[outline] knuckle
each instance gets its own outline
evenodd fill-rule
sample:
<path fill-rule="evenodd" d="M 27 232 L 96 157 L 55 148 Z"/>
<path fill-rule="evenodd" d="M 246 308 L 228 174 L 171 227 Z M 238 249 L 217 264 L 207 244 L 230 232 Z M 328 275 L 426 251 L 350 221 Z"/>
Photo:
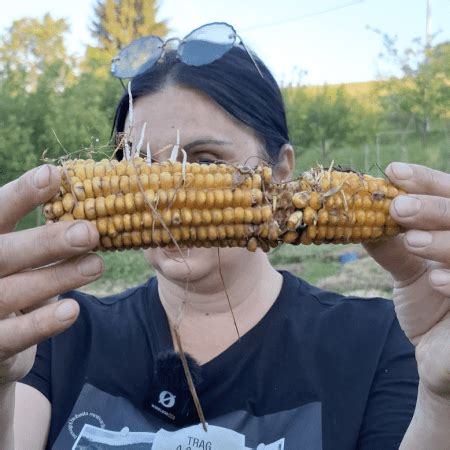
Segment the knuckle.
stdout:
<path fill-rule="evenodd" d="M 37 234 L 36 242 L 36 246 L 42 253 L 46 255 L 53 256 L 55 252 L 55 246 L 56 240 L 55 238 L 57 234 L 55 229 L 50 226 L 45 226 L 40 229 L 41 232 Z"/>
<path fill-rule="evenodd" d="M 450 218 L 450 207 L 449 202 L 447 199 L 440 197 L 438 200 L 437 206 L 438 212 L 440 217 L 445 218 Z"/>
<path fill-rule="evenodd" d="M 14 356 L 9 347 L 8 344 L 10 345 L 10 340 L 8 340 L 5 342 L 0 341 L 0 361 L 2 364 L 2 372 L 4 367 L 7 373 L 10 367 L 14 362 L 13 357 Z"/>
<path fill-rule="evenodd" d="M 29 173 L 25 173 L 17 179 L 15 181 L 16 184 L 15 189 L 15 193 L 16 191 L 18 197 L 28 196 L 32 193 L 30 187 L 30 175 Z"/>
<path fill-rule="evenodd" d="M 7 298 L 10 298 L 10 290 L 11 292 L 10 282 L 7 277 L 2 279 L 0 279 L 0 317 L 3 317 L 11 312 L 11 308 L 10 303 Z"/>
<path fill-rule="evenodd" d="M 437 182 L 436 177 L 436 173 L 432 170 L 428 169 L 428 170 L 424 168 L 423 171 L 425 172 L 424 177 L 425 183 L 427 188 L 429 189 L 433 189 L 436 185 Z"/>
<path fill-rule="evenodd" d="M 32 188 L 32 181 L 30 172 L 28 172 L 13 181 L 13 187 L 12 191 L 13 195 L 10 196 L 10 200 L 13 204 L 13 207 L 18 207 L 20 203 L 26 202 L 27 204 L 33 202 L 36 196 L 34 191 Z"/>
<path fill-rule="evenodd" d="M 16 327 L 12 328 L 12 321 L 16 321 L 16 316 L 11 313 L 5 321 L 0 321 L 0 361 L 2 364 L 2 368 L 6 366 L 7 370 L 14 361 L 14 356 L 17 352 L 15 347 L 19 335 L 18 331 Z"/>
<path fill-rule="evenodd" d="M 30 314 L 29 319 L 30 323 L 29 324 L 31 333 L 34 338 L 42 339 L 50 335 L 52 330 L 49 322 L 38 309 L 35 312 Z"/>
<path fill-rule="evenodd" d="M 5 276 L 8 272 L 8 267 L 11 263 L 11 259 L 15 254 L 13 246 L 13 241 L 8 234 L 0 234 L 0 277 Z"/>
<path fill-rule="evenodd" d="M 66 282 L 70 281 L 70 273 L 64 270 L 62 266 L 56 265 L 50 268 L 48 273 L 50 285 L 54 288 L 52 290 L 60 291 L 64 290 Z"/>
<path fill-rule="evenodd" d="M 89 229 L 89 246 L 92 247 L 98 244 L 100 239 L 99 231 L 98 231 L 97 227 L 87 220 L 86 223 Z"/>

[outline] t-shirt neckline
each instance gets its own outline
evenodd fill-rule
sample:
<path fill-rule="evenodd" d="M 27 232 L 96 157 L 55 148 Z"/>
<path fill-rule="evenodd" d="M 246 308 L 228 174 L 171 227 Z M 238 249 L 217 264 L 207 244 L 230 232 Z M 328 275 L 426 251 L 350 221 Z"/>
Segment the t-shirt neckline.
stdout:
<path fill-rule="evenodd" d="M 245 344 L 245 348 L 252 348 L 252 344 L 259 346 L 266 329 L 272 323 L 284 301 L 289 298 L 289 291 L 293 289 L 296 279 L 293 275 L 286 271 L 277 270 L 283 276 L 282 286 L 276 299 L 272 305 L 259 322 L 222 352 L 209 361 L 201 365 L 203 371 L 208 370 L 212 370 L 217 366 L 223 367 L 227 360 L 233 360 L 235 356 L 240 350 L 240 344 Z M 146 303 L 148 318 L 152 335 L 152 346 L 155 356 L 160 353 L 174 350 L 171 334 L 167 317 L 159 296 L 157 279 L 156 276 L 149 279 L 148 284 L 150 297 Z"/>

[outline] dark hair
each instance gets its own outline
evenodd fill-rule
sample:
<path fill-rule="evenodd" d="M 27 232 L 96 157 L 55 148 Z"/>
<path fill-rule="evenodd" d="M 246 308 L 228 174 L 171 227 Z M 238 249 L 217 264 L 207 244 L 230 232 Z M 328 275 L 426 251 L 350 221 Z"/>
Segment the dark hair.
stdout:
<path fill-rule="evenodd" d="M 209 64 L 200 66 L 191 66 L 178 61 L 175 50 L 168 52 L 163 59 L 148 70 L 132 79 L 131 92 L 134 99 L 157 92 L 169 83 L 197 90 L 203 92 L 238 120 L 254 130 L 263 143 L 272 163 L 277 163 L 281 145 L 289 142 L 285 108 L 280 90 L 273 76 L 261 60 L 252 54 L 257 62 L 258 67 L 264 76 L 262 78 L 247 52 L 243 48 L 235 46 L 219 59 Z M 128 93 L 126 92 L 121 99 L 115 112 L 114 127 L 116 133 L 123 132 L 129 105 Z"/>

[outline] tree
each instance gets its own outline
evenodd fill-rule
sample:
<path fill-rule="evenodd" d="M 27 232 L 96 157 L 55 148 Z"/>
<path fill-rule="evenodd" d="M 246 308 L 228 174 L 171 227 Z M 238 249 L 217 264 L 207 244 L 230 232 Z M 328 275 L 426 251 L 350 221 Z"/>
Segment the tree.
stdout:
<path fill-rule="evenodd" d="M 68 29 L 68 25 L 63 19 L 55 20 L 47 13 L 42 19 L 32 18 L 24 18 L 14 21 L 2 38 L 0 44 L 0 115 L 1 119 L 0 136 L 0 167 L 2 174 L 1 183 L 6 182 L 16 177 L 21 173 L 39 164 L 39 158 L 43 148 L 48 145 L 47 138 L 51 130 L 51 117 L 55 96 L 62 91 L 75 77 L 73 73 L 74 59 L 69 56 L 64 45 L 64 36 Z"/>
<path fill-rule="evenodd" d="M 369 121 L 364 119 L 371 115 L 356 101 L 348 96 L 342 86 L 335 89 L 325 85 L 318 89 L 314 94 L 309 93 L 305 87 L 289 88 L 285 91 L 285 96 L 288 124 L 290 132 L 291 140 L 295 145 L 307 148 L 317 145 L 320 147 L 322 160 L 325 160 L 332 146 L 348 144 L 357 144 L 366 139 L 371 130 L 368 126 Z"/>
<path fill-rule="evenodd" d="M 389 75 L 383 87 L 384 93 L 382 97 L 383 103 L 388 113 L 395 116 L 398 122 L 406 124 L 412 120 L 422 135 L 422 139 L 425 143 L 430 121 L 438 121 L 446 117 L 450 108 L 450 42 L 445 42 L 435 46 L 425 43 L 419 38 L 414 39 L 407 48 L 400 50 L 397 44 L 397 37 L 392 37 L 377 30 L 372 30 L 382 36 L 385 52 L 379 55 L 382 59 L 391 63 L 396 69 L 400 76 Z"/>
<path fill-rule="evenodd" d="M 97 46 L 88 46 L 86 53 L 85 67 L 99 76 L 105 77 L 109 72 L 111 60 L 120 50 L 137 38 L 151 34 L 163 37 L 169 32 L 166 20 L 157 21 L 156 16 L 159 8 L 155 0 L 98 0 L 94 10 L 95 17 L 92 23 L 91 32 L 97 42 Z"/>
<path fill-rule="evenodd" d="M 68 53 L 64 45 L 64 37 L 67 27 L 64 21 L 55 21 L 48 14 L 42 20 L 26 18 L 14 22 L 4 37 L 0 49 L 0 66 L 3 70 L 0 79 L 0 183 L 2 184 L 16 177 L 25 171 L 41 163 L 41 157 L 44 151 L 49 158 L 59 158 L 67 152 L 78 152 L 84 148 L 94 146 L 93 150 L 102 150 L 107 153 L 113 151 L 107 145 L 111 128 L 115 104 L 122 92 L 120 84 L 111 76 L 106 79 L 98 79 L 92 74 L 80 74 L 73 71 L 72 58 Z"/>
<path fill-rule="evenodd" d="M 76 158 L 81 150 L 93 150 L 93 159 L 100 159 L 111 155 L 113 149 L 108 144 L 114 116 L 115 105 L 123 92 L 122 86 L 112 77 L 105 79 L 99 79 L 90 73 L 84 73 L 79 76 L 77 83 L 69 87 L 56 98 L 51 119 L 52 129 L 51 134 L 47 134 L 47 142 L 52 146 L 47 155 L 54 157 L 64 155 L 64 150 L 70 153 L 75 152 Z M 86 158 L 86 151 L 80 154 Z"/>
<path fill-rule="evenodd" d="M 0 42 L 0 79 L 19 77 L 21 82 L 25 84 L 27 90 L 32 91 L 36 89 L 38 80 L 48 67 L 52 65 L 58 70 L 57 87 L 61 88 L 73 79 L 73 71 L 75 64 L 74 58 L 69 57 L 64 44 L 64 36 L 69 31 L 69 27 L 65 19 L 53 19 L 50 14 L 46 14 L 42 20 L 35 18 L 24 18 L 14 21 Z"/>
<path fill-rule="evenodd" d="M 26 119 L 26 105 L 28 93 L 24 90 L 24 85 L 17 84 L 12 80 L 2 80 L 0 83 L 0 116 L 1 120 L 0 133 L 0 186 L 19 176 L 25 170 L 34 167 L 37 161 L 36 156 L 33 150 L 32 139 L 32 126 Z"/>

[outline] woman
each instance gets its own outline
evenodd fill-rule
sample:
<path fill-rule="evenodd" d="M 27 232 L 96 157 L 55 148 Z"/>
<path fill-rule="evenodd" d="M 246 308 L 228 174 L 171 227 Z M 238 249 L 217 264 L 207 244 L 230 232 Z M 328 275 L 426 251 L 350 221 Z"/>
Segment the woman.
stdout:
<path fill-rule="evenodd" d="M 393 201 L 391 215 L 410 230 L 403 236 L 365 246 L 368 252 L 395 277 L 394 303 L 381 299 L 347 298 L 315 288 L 286 272 L 275 271 L 262 251 L 251 253 L 244 249 L 182 249 L 183 257 L 175 250 L 148 249 L 145 254 L 158 276 L 121 294 L 100 299 L 72 290 L 99 278 L 104 267 L 99 256 L 84 254 L 97 245 L 99 235 L 88 223 L 57 223 L 17 233 L 13 226 L 24 214 L 56 193 L 60 180 L 54 167 L 42 166 L 0 189 L 0 271 L 2 291 L 0 306 L 0 430 L 1 449 L 20 448 L 109 448 L 107 444 L 159 449 L 352 449 L 395 449 L 442 449 L 447 448 L 450 406 L 448 340 L 450 281 L 450 175 L 423 167 L 396 163 L 387 168 L 388 177 L 412 194 Z M 278 181 L 291 178 L 295 155 L 289 142 L 282 99 L 275 82 L 261 60 L 253 61 L 242 47 L 236 45 L 212 63 L 192 67 L 177 58 L 173 51 L 132 80 L 131 90 L 134 101 L 133 142 L 138 141 L 145 122 L 144 138 L 154 150 L 173 144 L 177 131 L 191 161 L 225 160 L 232 163 L 245 163 L 249 158 L 271 160 Z M 199 418 L 173 352 L 179 348 L 171 326 L 178 325 L 183 350 L 190 355 L 194 381 L 208 425 L 207 434 L 198 426 Z M 116 131 L 127 129 L 129 99 L 125 94 L 116 113 Z M 166 151 L 153 156 L 160 160 L 170 157 Z M 63 292 L 60 301 L 45 301 Z M 227 295 L 232 306 L 236 325 L 230 313 Z"/>

